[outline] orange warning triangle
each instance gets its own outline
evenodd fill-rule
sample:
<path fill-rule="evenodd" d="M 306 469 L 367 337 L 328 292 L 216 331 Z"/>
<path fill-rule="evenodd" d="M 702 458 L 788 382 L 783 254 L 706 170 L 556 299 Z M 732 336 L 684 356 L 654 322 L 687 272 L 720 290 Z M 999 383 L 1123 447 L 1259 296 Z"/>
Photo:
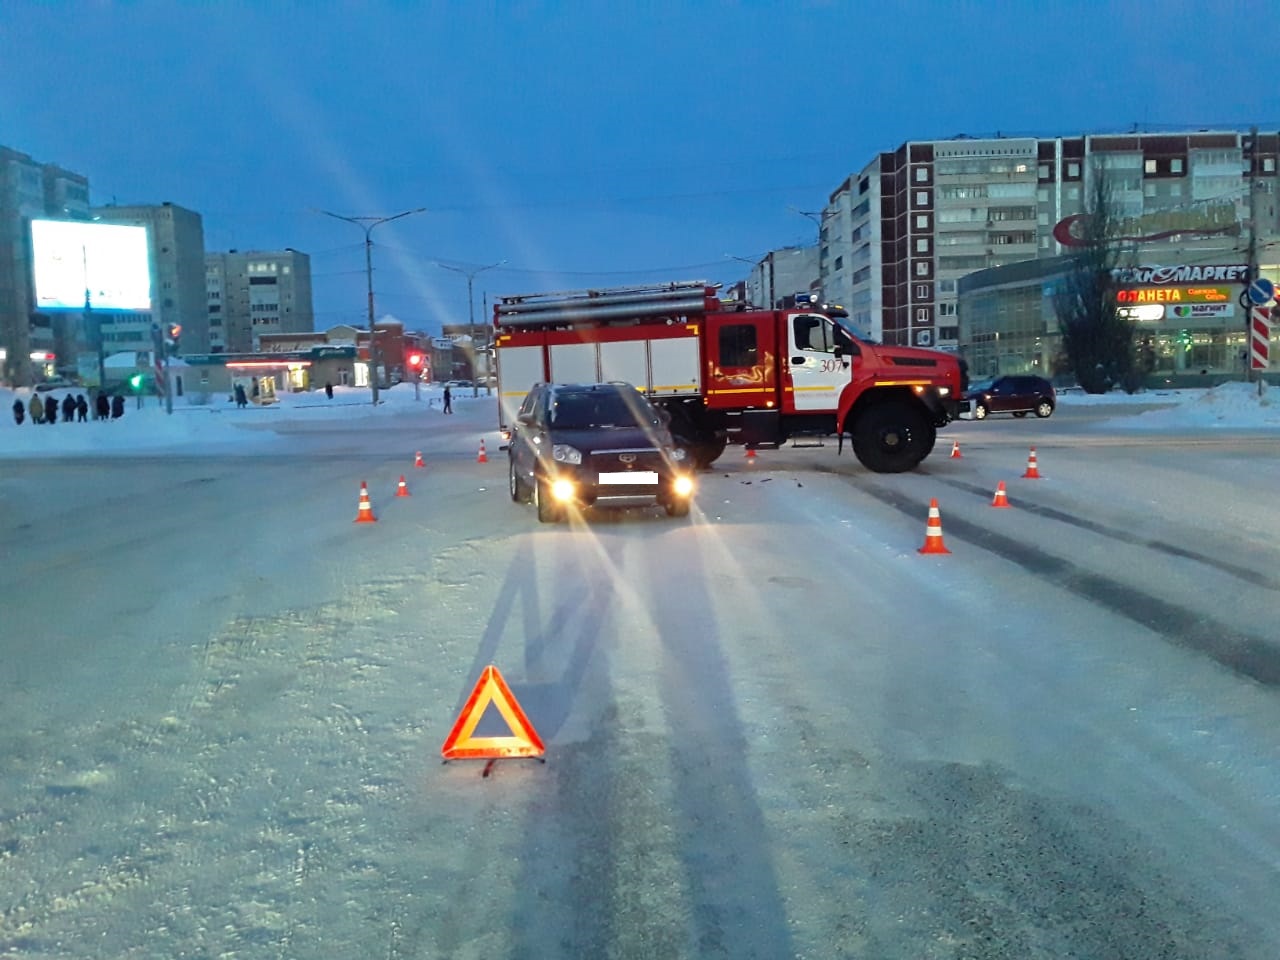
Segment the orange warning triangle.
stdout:
<path fill-rule="evenodd" d="M 444 760 L 467 759 L 542 757 L 545 752 L 544 745 L 495 666 L 489 665 L 484 670 L 441 748 Z M 496 706 L 513 735 L 507 736 L 474 737 L 473 733 L 490 702 Z"/>

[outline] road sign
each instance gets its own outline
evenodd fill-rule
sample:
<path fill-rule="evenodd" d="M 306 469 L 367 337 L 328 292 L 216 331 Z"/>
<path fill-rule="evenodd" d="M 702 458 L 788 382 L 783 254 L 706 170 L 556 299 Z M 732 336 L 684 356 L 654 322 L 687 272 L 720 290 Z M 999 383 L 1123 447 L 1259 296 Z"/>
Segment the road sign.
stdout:
<path fill-rule="evenodd" d="M 1270 334 L 1269 311 L 1266 307 L 1254 307 L 1251 319 L 1251 369 L 1258 370 L 1265 370 L 1269 368 L 1269 354 Z"/>
<path fill-rule="evenodd" d="M 1260 306 L 1268 303 L 1275 297 L 1275 286 L 1269 279 L 1260 277 L 1252 282 L 1248 289 L 1248 295 L 1253 304 Z"/>

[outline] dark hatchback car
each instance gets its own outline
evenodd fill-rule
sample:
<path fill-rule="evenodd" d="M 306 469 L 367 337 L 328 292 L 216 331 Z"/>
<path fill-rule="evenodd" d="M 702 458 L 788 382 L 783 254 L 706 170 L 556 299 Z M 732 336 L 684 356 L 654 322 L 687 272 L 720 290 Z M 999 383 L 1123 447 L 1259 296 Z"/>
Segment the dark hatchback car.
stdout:
<path fill-rule="evenodd" d="M 628 507 L 662 505 L 670 516 L 686 516 L 694 489 L 693 470 L 684 451 L 675 446 L 664 414 L 633 386 L 624 383 L 536 384 L 527 395 L 516 416 L 508 446 L 510 494 L 514 502 L 534 502 L 540 522 L 557 522 L 570 504 Z"/>
<path fill-rule="evenodd" d="M 965 396 L 972 403 L 973 418 L 981 420 L 994 413 L 1009 413 L 1016 417 L 1024 417 L 1033 411 L 1040 418 L 1050 417 L 1056 407 L 1056 391 L 1047 379 L 1032 375 L 1006 375 L 973 384 Z"/>

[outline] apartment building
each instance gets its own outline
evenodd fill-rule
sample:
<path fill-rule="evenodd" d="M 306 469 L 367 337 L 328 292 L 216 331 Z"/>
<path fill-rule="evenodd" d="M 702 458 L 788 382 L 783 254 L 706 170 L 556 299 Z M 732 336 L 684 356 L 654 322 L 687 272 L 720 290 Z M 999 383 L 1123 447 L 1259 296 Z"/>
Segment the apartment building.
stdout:
<path fill-rule="evenodd" d="M 284 251 L 231 251 L 205 255 L 205 305 L 210 353 L 246 353 L 260 350 L 261 336 L 313 331 L 314 325 L 310 256 L 287 247 Z"/>
<path fill-rule="evenodd" d="M 843 303 L 862 333 L 885 342 L 957 350 L 962 342 L 957 307 L 958 280 L 972 272 L 1027 260 L 1056 257 L 1071 251 L 1071 216 L 1085 212 L 1094 176 L 1105 175 L 1114 207 L 1124 220 L 1126 233 L 1139 238 L 1143 263 L 1159 263 L 1161 252 L 1194 236 L 1217 235 L 1219 257 L 1244 248 L 1241 225 L 1252 223 L 1264 246 L 1280 235 L 1276 191 L 1280 134 L 1233 131 L 1201 131 L 1183 134 L 1143 133 L 1046 138 L 958 138 L 909 142 L 878 156 L 829 195 L 819 230 L 819 266 L 824 296 Z"/>
<path fill-rule="evenodd" d="M 32 354 L 52 355 L 59 341 L 67 339 L 65 325 L 55 323 L 54 317 L 33 315 L 31 253 L 29 220 L 43 217 L 85 219 L 89 218 L 89 184 L 87 178 L 53 164 L 39 163 L 24 153 L 0 145 L 0 382 L 23 384 L 29 383 L 41 366 L 32 366 Z"/>
<path fill-rule="evenodd" d="M 110 205 L 91 208 L 91 215 L 102 222 L 146 226 L 149 232 L 152 275 L 152 313 L 104 314 L 101 319 L 105 353 L 152 350 L 151 323 L 159 323 L 163 328 L 175 323 L 181 326 L 180 353 L 207 353 L 209 340 L 203 278 L 204 250 L 203 220 L 200 214 L 169 202 L 156 205 Z"/>

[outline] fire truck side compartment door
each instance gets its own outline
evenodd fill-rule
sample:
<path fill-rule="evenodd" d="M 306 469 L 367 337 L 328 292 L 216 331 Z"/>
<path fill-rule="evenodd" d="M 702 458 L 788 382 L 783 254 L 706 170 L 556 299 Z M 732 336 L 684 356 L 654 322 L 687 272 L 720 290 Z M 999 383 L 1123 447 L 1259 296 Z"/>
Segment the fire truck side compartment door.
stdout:
<path fill-rule="evenodd" d="M 631 340 L 629 341 L 604 341 L 599 344 L 600 367 L 603 381 L 625 381 L 643 390 L 647 388 L 647 357 L 644 340 Z"/>
<path fill-rule="evenodd" d="M 695 336 L 649 340 L 651 382 L 648 387 L 654 396 L 668 396 L 697 393 L 700 389 L 699 366 L 699 339 Z"/>
<path fill-rule="evenodd" d="M 586 343 L 554 344 L 549 346 L 550 361 L 549 382 L 566 384 L 577 383 L 594 383 L 599 381 L 598 366 L 597 344 L 593 342 Z"/>
<path fill-rule="evenodd" d="M 532 386 L 545 380 L 542 347 L 538 346 L 502 347 L 497 350 L 500 418 L 500 427 L 505 428 L 513 424 L 516 411 Z"/>

